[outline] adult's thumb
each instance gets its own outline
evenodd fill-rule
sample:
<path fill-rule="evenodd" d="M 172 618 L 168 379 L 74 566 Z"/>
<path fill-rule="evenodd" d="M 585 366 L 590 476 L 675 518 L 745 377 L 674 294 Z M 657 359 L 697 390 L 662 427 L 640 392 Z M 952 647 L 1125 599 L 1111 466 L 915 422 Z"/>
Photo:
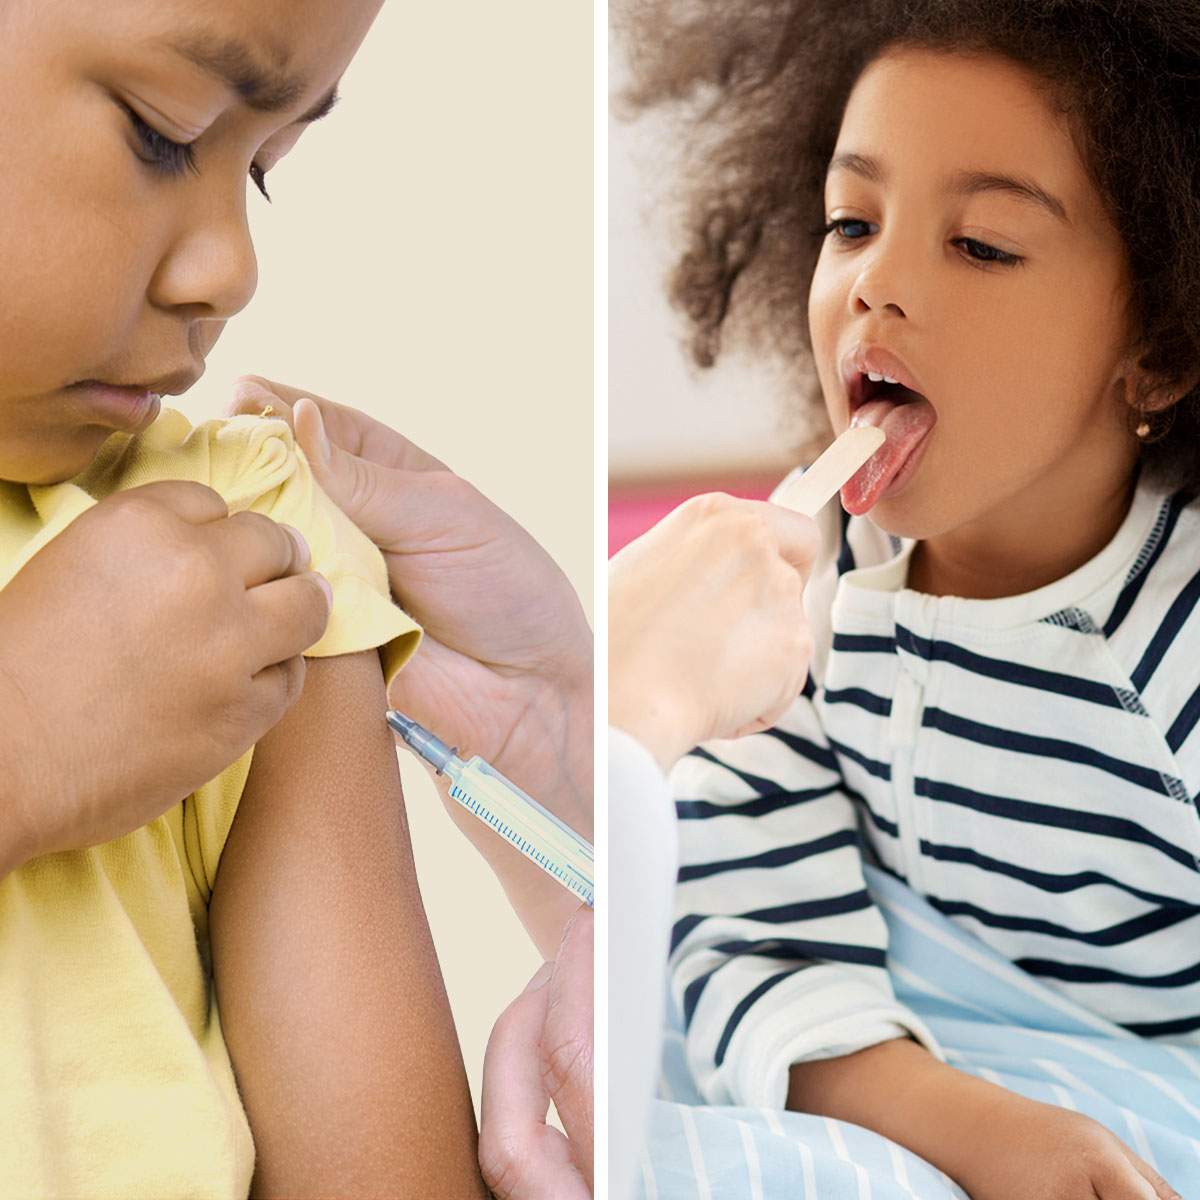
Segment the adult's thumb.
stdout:
<path fill-rule="evenodd" d="M 305 454 L 315 482 L 369 538 L 385 551 L 443 529 L 442 520 L 455 518 L 433 499 L 432 505 L 424 502 L 427 493 L 436 491 L 447 471 L 409 471 L 388 467 L 350 451 L 328 437 L 320 407 L 309 397 L 300 397 L 292 407 L 292 427 L 296 441 Z"/>
<path fill-rule="evenodd" d="M 304 453 L 316 482 L 344 512 L 372 537 L 372 531 L 366 528 L 363 520 L 369 499 L 378 490 L 378 481 L 372 475 L 382 469 L 334 444 L 328 436 L 319 406 L 310 398 L 302 397 L 292 406 L 292 426 L 295 439 Z"/>
<path fill-rule="evenodd" d="M 311 399 L 304 397 L 297 401 L 293 409 L 293 425 L 295 434 L 315 470 L 319 466 L 328 467 L 331 463 L 333 449 L 324 426 L 324 421 L 319 408 Z"/>

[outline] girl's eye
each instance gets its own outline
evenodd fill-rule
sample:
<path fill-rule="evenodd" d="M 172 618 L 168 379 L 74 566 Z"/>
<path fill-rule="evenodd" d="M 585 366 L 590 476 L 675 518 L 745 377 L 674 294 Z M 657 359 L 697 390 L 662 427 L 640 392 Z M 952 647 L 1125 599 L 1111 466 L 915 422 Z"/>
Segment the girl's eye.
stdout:
<path fill-rule="evenodd" d="M 985 243 L 969 238 L 955 239 L 968 248 L 973 247 L 982 253 L 969 253 L 970 261 L 981 264 L 994 263 L 1004 266 L 1016 266 L 1025 260 L 1020 256 L 1002 251 Z M 856 236 L 845 232 L 843 226 L 851 225 L 866 226 L 868 222 L 854 219 L 845 218 L 833 220 L 812 231 L 812 235 L 823 237 L 835 232 L 838 240 L 845 242 L 859 241 L 862 235 Z"/>
<path fill-rule="evenodd" d="M 151 157 L 147 162 L 156 169 L 171 175 L 178 175 L 187 168 L 198 174 L 195 162 L 193 143 L 179 143 L 167 138 L 149 125 L 129 106 L 122 103 L 121 107 L 126 111 L 143 145 Z M 264 185 L 265 173 L 257 164 L 252 163 L 248 173 L 262 194 L 270 201 L 270 197 Z"/>

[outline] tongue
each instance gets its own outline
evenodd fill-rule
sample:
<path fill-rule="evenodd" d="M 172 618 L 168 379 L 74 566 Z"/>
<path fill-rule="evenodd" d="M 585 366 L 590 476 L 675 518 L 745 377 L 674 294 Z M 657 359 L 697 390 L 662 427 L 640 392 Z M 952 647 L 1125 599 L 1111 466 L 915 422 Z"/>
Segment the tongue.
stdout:
<path fill-rule="evenodd" d="M 927 400 L 918 394 L 906 390 L 899 393 L 870 400 L 855 411 L 850 425 L 870 425 L 881 429 L 885 435 L 885 442 L 843 486 L 840 493 L 845 510 L 855 516 L 863 515 L 871 509 L 914 450 L 937 421 L 936 414 Z"/>

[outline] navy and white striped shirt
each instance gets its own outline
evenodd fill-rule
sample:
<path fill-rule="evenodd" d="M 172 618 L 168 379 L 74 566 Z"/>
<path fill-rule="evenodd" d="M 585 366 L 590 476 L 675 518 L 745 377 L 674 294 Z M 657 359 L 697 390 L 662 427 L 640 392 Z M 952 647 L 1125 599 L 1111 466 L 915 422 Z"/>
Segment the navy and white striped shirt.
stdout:
<path fill-rule="evenodd" d="M 672 987 L 686 1019 L 690 1068 L 712 1103 L 783 1106 L 790 1063 L 845 1054 L 909 1032 L 941 1058 L 941 1049 L 919 1018 L 895 1001 L 888 977 L 885 925 L 864 887 L 861 855 L 907 882 L 942 911 L 1031 974 L 1133 1033 L 1200 1043 L 1200 549 L 1200 505 L 1139 483 L 1126 518 L 1108 545 L 1076 571 L 1031 593 L 990 600 L 930 596 L 904 588 L 913 539 L 898 539 L 831 503 L 818 515 L 825 544 L 804 596 L 816 647 L 804 693 L 771 731 L 707 744 L 682 759 L 670 776 L 679 819 L 680 867 L 671 958 Z"/>

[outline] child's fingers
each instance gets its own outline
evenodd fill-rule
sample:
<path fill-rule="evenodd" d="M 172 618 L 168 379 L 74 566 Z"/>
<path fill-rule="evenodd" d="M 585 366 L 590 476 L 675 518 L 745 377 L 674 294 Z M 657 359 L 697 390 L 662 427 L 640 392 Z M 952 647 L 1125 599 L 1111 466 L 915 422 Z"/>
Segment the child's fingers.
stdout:
<path fill-rule="evenodd" d="M 181 480 L 159 480 L 114 493 L 103 502 L 110 504 L 130 503 L 131 498 L 142 500 L 148 499 L 167 508 L 193 524 L 205 524 L 229 518 L 227 502 L 220 494 L 210 487 L 197 481 Z"/>
<path fill-rule="evenodd" d="M 1149 1164 L 1126 1145 L 1122 1144 L 1123 1152 L 1136 1168 L 1153 1187 L 1156 1200 L 1183 1200 L 1179 1193 Z"/>
<path fill-rule="evenodd" d="M 239 565 L 239 573 L 248 589 L 276 579 L 298 574 L 309 569 L 311 564 L 311 548 L 301 532 L 294 527 L 247 509 L 233 515 L 212 531 L 219 544 L 219 553 L 223 561 Z"/>
<path fill-rule="evenodd" d="M 272 580 L 249 589 L 246 594 L 250 613 L 248 627 L 253 636 L 250 640 L 254 656 L 248 666 L 253 676 L 273 665 L 282 663 L 306 651 L 322 638 L 327 627 L 332 605 L 332 590 L 328 581 L 319 572 L 307 571 L 302 573 Z"/>
<path fill-rule="evenodd" d="M 1122 1153 L 1106 1157 L 1102 1167 L 1096 1169 L 1091 1179 L 1092 1187 L 1101 1200 L 1158 1200 L 1159 1192 L 1142 1174 L 1138 1167 L 1134 1165 L 1132 1152 L 1122 1144 Z M 1163 1193 L 1164 1200 L 1170 1193 Z"/>

